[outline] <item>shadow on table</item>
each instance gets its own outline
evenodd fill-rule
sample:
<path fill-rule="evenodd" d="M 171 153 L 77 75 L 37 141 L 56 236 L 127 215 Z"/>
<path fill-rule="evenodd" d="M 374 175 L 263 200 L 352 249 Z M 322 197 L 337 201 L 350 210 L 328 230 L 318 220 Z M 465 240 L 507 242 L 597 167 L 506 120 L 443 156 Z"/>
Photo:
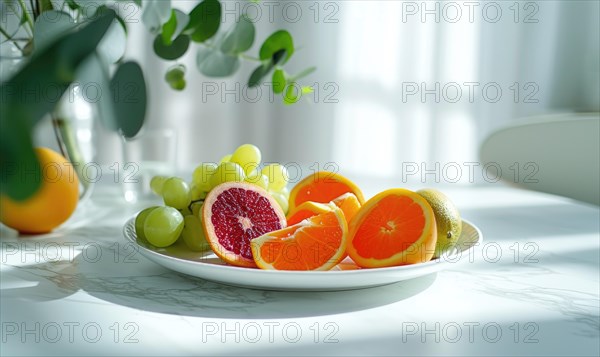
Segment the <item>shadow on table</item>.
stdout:
<path fill-rule="evenodd" d="M 172 272 L 168 272 L 154 276 L 134 278 L 121 290 L 102 291 L 95 283 L 82 287 L 88 294 L 113 303 L 148 311 L 178 315 L 217 318 L 251 319 L 304 317 L 329 315 L 363 310 L 394 303 L 415 296 L 432 285 L 436 278 L 436 274 L 388 285 L 366 289 L 326 292 L 293 292 L 257 290 L 224 285 Z"/>
<path fill-rule="evenodd" d="M 81 291 L 106 302 L 142 310 L 175 315 L 217 318 L 246 318 L 250 319 L 303 317 L 327 315 L 363 310 L 394 303 L 415 296 L 433 284 L 436 278 L 435 274 L 384 286 L 365 289 L 329 292 L 288 292 L 258 290 L 229 286 L 173 272 L 149 261 L 140 255 L 129 256 L 125 248 L 115 256 L 113 242 L 98 243 L 102 250 L 101 260 L 91 261 L 82 253 L 71 261 L 48 262 L 34 265 L 14 266 L 6 276 L 3 272 L 3 278 L 25 283 L 2 291 L 2 298 L 13 298 L 37 301 L 59 300 Z"/>

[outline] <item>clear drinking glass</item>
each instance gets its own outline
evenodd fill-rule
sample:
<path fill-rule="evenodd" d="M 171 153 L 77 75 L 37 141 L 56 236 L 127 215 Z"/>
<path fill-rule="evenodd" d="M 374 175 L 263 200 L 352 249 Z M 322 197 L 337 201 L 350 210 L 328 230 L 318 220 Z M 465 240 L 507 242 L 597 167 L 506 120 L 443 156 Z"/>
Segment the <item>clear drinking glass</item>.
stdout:
<path fill-rule="evenodd" d="M 124 197 L 126 201 L 134 203 L 139 200 L 151 197 L 150 181 L 153 176 L 160 175 L 170 176 L 174 175 L 176 168 L 176 134 L 174 130 L 168 129 L 162 129 L 158 130 L 148 130 L 142 133 L 139 137 L 123 140 L 123 159 L 124 157 L 122 185 Z"/>

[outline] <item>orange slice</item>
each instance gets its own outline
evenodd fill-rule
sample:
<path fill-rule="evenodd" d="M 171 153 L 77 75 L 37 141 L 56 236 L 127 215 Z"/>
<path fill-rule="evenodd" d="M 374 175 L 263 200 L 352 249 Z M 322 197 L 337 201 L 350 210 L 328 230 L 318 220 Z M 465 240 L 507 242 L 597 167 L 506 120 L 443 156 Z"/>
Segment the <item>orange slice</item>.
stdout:
<path fill-rule="evenodd" d="M 305 219 L 324 212 L 331 210 L 330 206 L 326 204 L 311 201 L 307 201 L 296 207 L 288 213 L 287 220 L 287 225 L 290 226 L 296 224 Z M 330 202 L 333 203 L 338 207 L 342 209 L 347 222 L 349 222 L 353 218 L 360 208 L 361 204 L 356 196 L 352 193 L 348 192 L 338 197 Z"/>
<path fill-rule="evenodd" d="M 267 233 L 253 240 L 251 245 L 254 261 L 259 268 L 271 270 L 329 270 L 338 264 L 344 258 L 348 231 L 347 224 L 342 211 L 332 204 L 330 210 L 303 220 L 298 224 L 279 230 Z"/>
<path fill-rule="evenodd" d="M 297 207 L 304 202 L 311 201 L 321 203 L 328 203 L 343 194 L 349 192 L 353 193 L 361 204 L 365 201 L 361 189 L 351 181 L 343 176 L 334 172 L 320 171 L 306 177 L 293 187 L 290 193 L 289 202 L 290 211 Z"/>
<path fill-rule="evenodd" d="M 332 204 L 333 203 L 340 208 L 343 212 L 347 222 L 349 223 L 359 211 L 361 207 L 361 203 L 356 195 L 352 193 L 348 192 L 332 200 Z"/>
<path fill-rule="evenodd" d="M 323 213 L 333 210 L 330 206 L 326 204 L 309 201 L 307 201 L 298 206 L 294 210 L 289 212 L 287 219 L 287 227 L 298 223 L 307 218 Z"/>
<path fill-rule="evenodd" d="M 361 267 L 370 268 L 394 266 L 412 264 L 429 261 L 434 254 L 437 238 L 436 223 L 432 208 L 426 200 L 416 193 L 405 189 L 396 188 L 384 191 L 378 194 L 365 203 L 350 223 L 347 253 Z"/>

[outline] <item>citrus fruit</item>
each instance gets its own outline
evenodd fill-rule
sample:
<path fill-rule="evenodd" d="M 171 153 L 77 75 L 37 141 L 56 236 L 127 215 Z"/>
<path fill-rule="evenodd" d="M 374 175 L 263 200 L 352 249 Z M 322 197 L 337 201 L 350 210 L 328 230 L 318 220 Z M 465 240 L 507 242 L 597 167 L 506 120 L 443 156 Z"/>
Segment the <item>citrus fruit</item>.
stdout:
<path fill-rule="evenodd" d="M 0 220 L 6 225 L 23 233 L 36 234 L 49 232 L 67 220 L 75 210 L 79 199 L 79 180 L 71 163 L 60 154 L 47 148 L 35 148 L 41 169 L 41 185 L 34 195 L 23 201 L 15 201 L 4 195 L 0 199 Z"/>
<path fill-rule="evenodd" d="M 423 189 L 416 192 L 426 199 L 432 208 L 435 216 L 437 231 L 437 240 L 435 250 L 433 257 L 435 259 L 452 249 L 455 245 L 462 232 L 462 220 L 459 211 L 450 199 L 440 191 L 433 189 Z"/>
<path fill-rule="evenodd" d="M 347 222 L 350 222 L 352 219 L 361 208 L 361 203 L 355 194 L 348 192 L 330 201 L 340 208 L 343 212 Z"/>
<path fill-rule="evenodd" d="M 302 203 L 293 210 L 295 211 L 290 211 L 287 217 L 287 222 L 288 226 L 298 223 L 304 219 L 331 210 L 330 206 L 326 204 L 310 201 Z M 361 207 L 361 205 L 356 195 L 348 192 L 332 200 L 331 202 L 341 209 L 343 212 L 347 222 L 351 220 Z"/>
<path fill-rule="evenodd" d="M 359 266 L 367 268 L 385 267 L 418 263 L 429 261 L 434 253 L 437 237 L 436 224 L 433 210 L 427 201 L 417 193 L 405 189 L 395 188 L 381 192 L 366 202 L 350 223 L 348 245 L 347 250 L 349 255 Z"/>
<path fill-rule="evenodd" d="M 361 190 L 353 182 L 341 175 L 333 172 L 319 171 L 306 177 L 293 187 L 290 193 L 289 202 L 289 209 L 291 211 L 304 202 L 311 201 L 321 203 L 328 203 L 343 194 L 349 192 L 353 193 L 361 204 L 365 201 Z"/>
<path fill-rule="evenodd" d="M 294 211 L 290 212 L 287 218 L 287 225 L 290 226 L 298 223 L 307 218 L 326 212 L 331 211 L 331 206 L 327 204 L 320 203 L 309 201 L 307 201 L 296 207 Z"/>
<path fill-rule="evenodd" d="M 332 204 L 329 210 L 306 219 L 295 225 L 265 234 L 253 240 L 251 246 L 255 263 L 260 269 L 279 270 L 329 270 L 338 264 L 345 256 L 345 250 L 348 230 L 346 221 L 340 208 Z"/>
<path fill-rule="evenodd" d="M 210 191 L 205 200 L 202 210 L 202 220 L 204 224 L 205 235 L 213 251 L 222 259 L 228 263 L 237 266 L 256 267 L 253 259 L 250 244 L 251 240 L 266 233 L 284 228 L 286 224 L 285 215 L 278 204 L 267 191 L 255 185 L 243 182 L 227 182 L 217 186 Z"/>

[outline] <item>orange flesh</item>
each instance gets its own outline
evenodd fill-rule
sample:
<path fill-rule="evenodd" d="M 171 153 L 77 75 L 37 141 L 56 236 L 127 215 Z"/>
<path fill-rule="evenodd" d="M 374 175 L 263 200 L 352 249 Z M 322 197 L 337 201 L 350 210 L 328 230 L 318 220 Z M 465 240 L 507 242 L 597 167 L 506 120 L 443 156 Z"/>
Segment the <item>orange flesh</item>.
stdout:
<path fill-rule="evenodd" d="M 389 196 L 383 198 L 364 219 L 363 223 L 357 231 L 353 243 L 356 250 L 359 255 L 366 258 L 384 259 L 388 258 L 397 253 L 407 249 L 421 237 L 425 224 L 425 219 L 422 208 L 410 198 L 401 196 Z"/>
<path fill-rule="evenodd" d="M 303 209 L 298 211 L 287 219 L 287 223 L 289 227 L 290 226 L 298 223 L 305 219 L 313 216 L 318 213 L 307 209 Z"/>
<path fill-rule="evenodd" d="M 331 201 L 343 211 L 347 222 L 350 222 L 352 219 L 360 209 L 361 205 L 358 199 L 355 195 L 351 193 L 347 193 Z"/>
<path fill-rule="evenodd" d="M 260 248 L 260 256 L 265 263 L 271 265 L 278 270 L 313 270 L 322 266 L 331 259 L 340 248 L 343 237 L 343 231 L 337 216 L 333 210 L 313 217 L 307 221 L 275 232 L 268 233 L 271 237 L 278 238 L 270 241 L 265 241 Z"/>
<path fill-rule="evenodd" d="M 322 203 L 327 203 L 345 193 L 354 191 L 346 184 L 331 178 L 321 178 L 311 183 L 306 185 L 298 192 L 294 202 L 296 206 L 304 202 L 310 201 Z"/>

